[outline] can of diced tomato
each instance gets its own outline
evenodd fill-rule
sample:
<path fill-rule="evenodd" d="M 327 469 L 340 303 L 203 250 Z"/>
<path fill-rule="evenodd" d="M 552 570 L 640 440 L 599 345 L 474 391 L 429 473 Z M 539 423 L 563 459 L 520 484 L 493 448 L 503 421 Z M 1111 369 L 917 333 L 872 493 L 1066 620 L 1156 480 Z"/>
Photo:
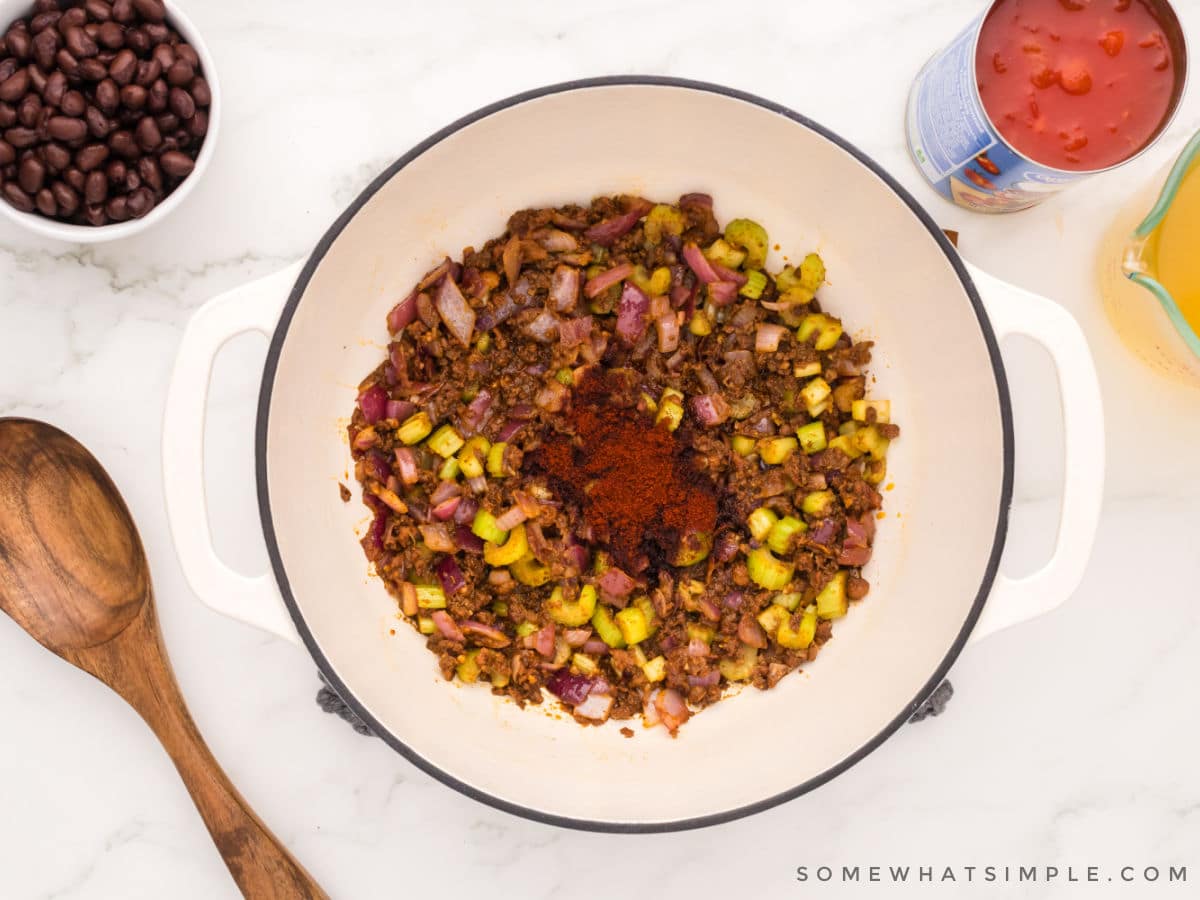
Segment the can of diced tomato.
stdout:
<path fill-rule="evenodd" d="M 1167 127 L 1180 104 L 1187 77 L 1187 50 L 1181 23 L 1168 0 L 993 0 L 947 48 L 935 55 L 918 74 L 909 97 L 906 119 L 907 143 L 914 162 L 934 188 L 957 205 L 983 212 L 1008 212 L 1027 208 L 1084 177 L 1121 165 L 1144 152 Z"/>

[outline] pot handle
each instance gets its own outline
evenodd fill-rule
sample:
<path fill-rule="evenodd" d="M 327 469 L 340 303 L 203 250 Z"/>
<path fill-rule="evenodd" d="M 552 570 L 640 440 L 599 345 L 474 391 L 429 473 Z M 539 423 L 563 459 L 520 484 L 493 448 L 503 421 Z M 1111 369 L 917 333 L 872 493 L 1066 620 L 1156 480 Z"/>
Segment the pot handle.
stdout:
<path fill-rule="evenodd" d="M 162 469 L 168 522 L 184 576 L 203 603 L 218 612 L 260 628 L 300 645 L 300 639 L 270 573 L 248 578 L 227 566 L 217 555 L 212 543 L 204 478 L 204 438 L 210 377 L 214 360 L 225 342 L 238 335 L 255 329 L 269 336 L 273 332 L 284 304 L 304 264 L 299 261 L 275 273 L 212 298 L 191 317 L 185 330 L 167 392 L 162 441 Z"/>
<path fill-rule="evenodd" d="M 1054 361 L 1061 393 L 1064 428 L 1065 472 L 1061 511 L 1053 555 L 1040 570 L 1018 579 L 998 573 L 987 602 L 970 638 L 974 641 L 1057 608 L 1072 594 L 1084 575 L 1097 529 L 1103 496 L 1105 439 L 1102 400 L 1097 372 L 1083 330 L 1068 312 L 1050 300 L 1009 284 L 966 263 L 969 274 L 978 288 L 998 340 L 1016 334 L 1031 338 L 1043 346 Z"/>

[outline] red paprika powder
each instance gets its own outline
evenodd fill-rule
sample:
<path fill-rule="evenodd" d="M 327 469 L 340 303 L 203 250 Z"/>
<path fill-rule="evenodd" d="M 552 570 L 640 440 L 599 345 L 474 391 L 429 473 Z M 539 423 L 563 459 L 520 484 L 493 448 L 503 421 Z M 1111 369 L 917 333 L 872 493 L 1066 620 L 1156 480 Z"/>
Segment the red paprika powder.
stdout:
<path fill-rule="evenodd" d="M 685 535 L 699 532 L 712 536 L 718 513 L 716 485 L 696 466 L 690 450 L 664 427 L 656 427 L 652 418 L 633 408 L 616 405 L 614 398 L 622 394 L 622 385 L 610 371 L 594 367 L 586 371 L 574 394 L 573 406 L 567 421 L 568 433 L 553 433 L 529 459 L 549 476 L 556 490 L 581 506 L 585 522 L 597 542 L 606 544 L 616 564 L 633 573 L 671 561 Z"/>

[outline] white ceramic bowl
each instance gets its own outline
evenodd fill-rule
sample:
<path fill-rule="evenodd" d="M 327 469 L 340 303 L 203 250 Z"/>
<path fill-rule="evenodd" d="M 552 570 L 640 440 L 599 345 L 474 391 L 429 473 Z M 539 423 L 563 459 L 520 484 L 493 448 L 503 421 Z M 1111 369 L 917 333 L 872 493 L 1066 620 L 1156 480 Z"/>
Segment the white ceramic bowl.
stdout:
<path fill-rule="evenodd" d="M 420 144 L 377 178 L 331 228 L 306 262 L 216 299 L 195 315 L 185 335 L 166 407 L 163 466 L 171 525 L 184 570 L 200 597 L 219 610 L 303 642 L 344 699 L 393 747 L 442 781 L 495 806 L 546 821 L 594 829 L 633 831 L 694 827 L 757 811 L 820 784 L 880 745 L 937 685 L 966 641 L 1051 608 L 1067 597 L 1083 571 L 1100 507 L 1103 434 L 1098 385 L 1082 333 L 1056 305 L 968 269 L 927 214 L 885 172 L 844 141 L 783 107 L 718 87 L 637 77 L 577 82 L 519 96 L 479 111 Z M 880 524 L 867 599 L 842 620 L 818 660 L 768 693 L 747 689 L 690 720 L 674 741 L 659 727 L 625 739 L 617 722 L 588 729 L 441 679 L 421 636 L 396 620 L 396 605 L 369 571 L 355 536 L 366 520 L 359 502 L 342 503 L 334 486 L 351 464 L 344 431 L 359 379 L 383 358 L 385 312 L 435 260 L 501 233 L 511 211 L 623 191 L 670 200 L 689 190 L 711 192 L 719 220 L 752 215 L 791 256 L 819 249 L 831 280 L 821 300 L 860 334 L 875 338 L 876 395 L 889 397 L 904 432 L 889 458 L 888 519 Z M 225 567 L 210 549 L 202 476 L 203 406 L 211 358 L 229 336 L 251 328 L 274 333 L 258 408 L 259 502 L 275 575 L 248 580 Z M 1021 331 L 1045 343 L 1058 363 L 1066 413 L 1068 458 L 1060 542 L 1046 569 L 1017 584 L 998 575 L 1012 483 L 1012 429 L 1007 388 L 995 336 Z"/>
<path fill-rule="evenodd" d="M 97 227 L 60 222 L 37 213 L 23 213 L 0 198 L 0 214 L 28 231 L 58 240 L 75 243 L 99 243 L 130 237 L 151 228 L 180 206 L 202 178 L 215 152 L 220 122 L 221 106 L 220 86 L 214 62 L 200 34 L 177 3 L 166 2 L 168 21 L 195 50 L 200 60 L 203 74 L 208 82 L 212 96 L 208 129 L 193 170 L 162 202 L 141 218 Z M 28 14 L 31 4 L 30 0 L 0 0 L 0 28 L 6 29 L 11 22 Z"/>

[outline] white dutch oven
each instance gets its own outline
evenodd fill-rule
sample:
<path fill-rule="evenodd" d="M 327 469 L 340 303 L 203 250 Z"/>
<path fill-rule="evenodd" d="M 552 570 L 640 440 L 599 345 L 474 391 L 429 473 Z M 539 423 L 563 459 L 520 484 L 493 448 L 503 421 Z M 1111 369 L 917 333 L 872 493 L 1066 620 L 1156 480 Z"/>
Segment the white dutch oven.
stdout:
<path fill-rule="evenodd" d="M 441 781 L 501 809 L 564 825 L 618 831 L 668 830 L 719 822 L 769 807 L 821 784 L 878 747 L 939 683 L 965 643 L 1054 608 L 1072 592 L 1083 572 L 1096 527 L 1102 491 L 1102 409 L 1094 367 L 1080 328 L 1061 308 L 967 266 L 916 202 L 878 166 L 843 140 L 782 107 L 725 89 L 674 80 L 639 78 L 576 82 L 521 95 L 477 112 L 423 142 L 376 179 L 330 229 L 307 261 L 212 300 L 194 316 L 185 333 L 166 408 L 163 466 L 171 525 L 185 574 L 200 597 L 215 609 L 305 645 L 340 694 L 389 745 Z M 720 220 L 749 214 L 793 254 L 819 249 L 831 275 L 822 303 L 877 343 L 873 371 L 904 432 L 890 454 L 888 509 L 868 571 L 873 591 L 839 626 L 818 661 L 769 692 L 749 690 L 696 716 L 674 741 L 660 728 L 622 737 L 619 722 L 587 729 L 444 680 L 415 630 L 397 626 L 395 603 L 372 577 L 356 539 L 367 515 L 359 502 L 342 503 L 333 484 L 351 465 L 343 430 L 360 378 L 381 360 L 386 311 L 435 260 L 502 232 L 511 211 L 623 192 L 670 199 L 692 190 L 712 193 Z M 257 466 L 262 521 L 274 572 L 250 580 L 228 569 L 211 550 L 201 460 L 205 399 L 212 359 L 229 337 L 254 329 L 273 335 L 259 404 Z M 1018 332 L 1041 342 L 1055 359 L 1064 401 L 1067 475 L 1056 549 L 1044 570 L 1017 581 L 998 574 L 1011 493 L 1013 445 L 1009 397 L 996 339 Z M 788 747 L 788 766 L 756 765 L 772 746 Z"/>

